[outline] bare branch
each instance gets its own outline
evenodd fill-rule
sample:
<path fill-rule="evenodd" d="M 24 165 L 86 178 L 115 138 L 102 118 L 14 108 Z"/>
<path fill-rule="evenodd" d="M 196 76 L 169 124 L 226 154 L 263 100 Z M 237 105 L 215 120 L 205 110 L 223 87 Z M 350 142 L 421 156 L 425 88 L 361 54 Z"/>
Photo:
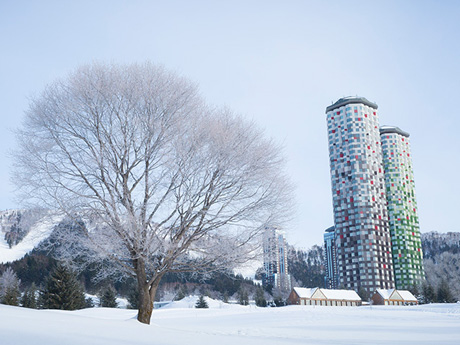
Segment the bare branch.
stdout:
<path fill-rule="evenodd" d="M 116 263 L 123 271 L 136 276 L 140 289 L 151 289 L 140 294 L 144 307 L 163 275 L 168 271 L 181 272 L 234 267 L 254 257 L 259 251 L 259 236 L 265 225 L 276 220 L 277 225 L 287 218 L 291 197 L 291 188 L 284 174 L 280 148 L 265 138 L 262 132 L 227 109 L 210 109 L 204 105 L 194 84 L 159 67 L 148 64 L 126 66 L 93 64 L 79 69 L 65 80 L 52 84 L 36 99 L 31 102 L 23 128 L 18 134 L 20 148 L 16 155 L 15 172 L 16 183 L 25 200 L 62 212 L 68 216 L 81 219 L 86 229 L 65 235 L 73 241 L 82 236 L 94 260 Z M 86 251 L 82 246 L 69 246 L 64 256 L 76 255 L 71 250 Z"/>

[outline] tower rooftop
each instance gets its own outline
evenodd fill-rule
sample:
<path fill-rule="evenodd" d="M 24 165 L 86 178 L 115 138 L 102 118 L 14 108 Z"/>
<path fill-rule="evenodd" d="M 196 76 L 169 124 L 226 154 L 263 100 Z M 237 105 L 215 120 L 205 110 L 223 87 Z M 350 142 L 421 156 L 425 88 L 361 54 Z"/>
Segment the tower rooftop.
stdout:
<path fill-rule="evenodd" d="M 405 137 L 409 137 L 410 135 L 409 133 L 402 130 L 398 127 L 394 126 L 390 126 L 384 125 L 379 127 L 380 134 L 391 133 L 396 133 L 401 135 Z"/>
<path fill-rule="evenodd" d="M 336 231 L 335 230 L 335 226 L 332 226 L 328 228 L 324 231 L 328 233 Z"/>
<path fill-rule="evenodd" d="M 377 109 L 378 105 L 370 101 L 363 97 L 358 97 L 351 96 L 347 97 L 344 97 L 339 99 L 338 101 L 331 105 L 326 108 L 326 113 L 333 110 L 348 104 L 363 104 L 375 109 Z"/>

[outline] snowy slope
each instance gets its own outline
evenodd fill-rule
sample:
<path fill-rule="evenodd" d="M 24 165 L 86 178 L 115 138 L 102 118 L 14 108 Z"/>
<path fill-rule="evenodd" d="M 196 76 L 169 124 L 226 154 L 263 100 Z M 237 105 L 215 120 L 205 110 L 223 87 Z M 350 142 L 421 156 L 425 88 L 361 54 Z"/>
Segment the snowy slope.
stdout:
<path fill-rule="evenodd" d="M 33 224 L 32 224 L 28 233 L 20 243 L 10 248 L 2 233 L 0 237 L 0 263 L 5 263 L 14 261 L 20 259 L 35 248 L 40 242 L 49 237 L 53 230 L 54 226 L 62 220 L 62 216 L 58 216 L 49 214 L 46 214 Z"/>
<path fill-rule="evenodd" d="M 224 345 L 337 344 L 458 344 L 460 337 L 460 304 L 433 305 L 406 307 L 381 306 L 377 307 L 329 307 L 295 306 L 279 308 L 264 308 L 236 306 L 227 308 L 193 309 L 188 307 L 182 308 L 180 304 L 174 304 L 168 309 L 154 310 L 151 325 L 142 325 L 135 320 L 136 312 L 132 310 L 97 308 L 71 312 L 46 310 L 40 311 L 0 305 L 0 344 L 5 345 L 25 345 L 36 344 L 59 345 L 116 345 L 120 344 L 191 345 L 218 344 Z"/>

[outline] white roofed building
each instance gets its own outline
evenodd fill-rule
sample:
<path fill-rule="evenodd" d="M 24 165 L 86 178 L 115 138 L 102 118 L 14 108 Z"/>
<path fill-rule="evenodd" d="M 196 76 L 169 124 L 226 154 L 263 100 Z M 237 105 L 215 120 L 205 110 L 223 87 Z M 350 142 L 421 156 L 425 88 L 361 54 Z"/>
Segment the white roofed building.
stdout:
<path fill-rule="evenodd" d="M 299 305 L 333 306 L 358 306 L 362 305 L 362 301 L 358 294 L 353 290 L 339 290 L 315 288 L 306 288 L 294 287 L 291 292 L 288 298 L 288 304 Z"/>
<path fill-rule="evenodd" d="M 416 297 L 409 291 L 405 290 L 387 289 L 376 289 L 376 290 L 371 298 L 372 304 L 377 305 L 414 305 L 418 304 Z"/>

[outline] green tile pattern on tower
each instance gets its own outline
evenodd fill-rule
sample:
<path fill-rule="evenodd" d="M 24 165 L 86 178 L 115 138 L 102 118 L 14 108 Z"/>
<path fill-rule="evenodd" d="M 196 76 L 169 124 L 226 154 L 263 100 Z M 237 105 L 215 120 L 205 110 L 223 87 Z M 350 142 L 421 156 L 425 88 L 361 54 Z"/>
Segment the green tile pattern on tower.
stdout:
<path fill-rule="evenodd" d="M 390 232 L 391 236 L 394 277 L 397 289 L 408 289 L 416 285 L 420 285 L 424 277 L 423 259 L 416 199 L 409 138 L 409 134 L 396 127 L 380 127 L 386 190 Z"/>

